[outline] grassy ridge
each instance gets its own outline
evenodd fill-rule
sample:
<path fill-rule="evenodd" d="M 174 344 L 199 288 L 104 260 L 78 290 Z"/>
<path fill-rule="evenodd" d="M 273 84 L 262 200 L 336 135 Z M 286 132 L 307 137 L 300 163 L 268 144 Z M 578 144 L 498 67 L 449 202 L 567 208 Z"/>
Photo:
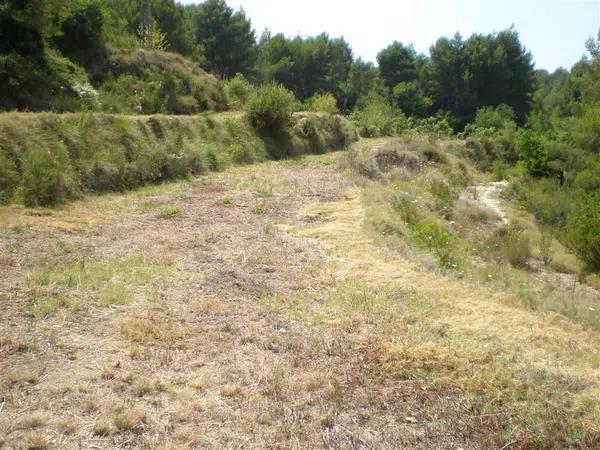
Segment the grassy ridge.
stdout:
<path fill-rule="evenodd" d="M 354 130 L 344 118 L 328 115 L 300 114 L 294 115 L 294 127 L 277 139 L 261 135 L 249 126 L 242 114 L 232 113 L 192 116 L 131 116 L 88 113 L 59 115 L 50 113 L 36 114 L 8 113 L 0 116 L 0 202 L 19 202 L 29 206 L 42 206 L 53 205 L 85 194 L 127 190 L 143 185 L 222 169 L 231 164 L 248 164 L 258 161 L 343 148 L 357 138 Z"/>

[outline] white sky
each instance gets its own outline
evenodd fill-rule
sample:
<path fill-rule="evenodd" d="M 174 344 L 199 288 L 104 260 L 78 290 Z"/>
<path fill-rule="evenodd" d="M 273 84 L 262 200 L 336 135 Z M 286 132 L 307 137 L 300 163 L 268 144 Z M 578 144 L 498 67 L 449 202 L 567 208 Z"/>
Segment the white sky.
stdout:
<path fill-rule="evenodd" d="M 367 2 L 342 0 L 226 0 L 236 11 L 240 6 L 244 8 L 259 36 L 264 28 L 268 27 L 273 33 L 282 32 L 289 36 L 318 34 L 324 31 L 333 36 L 344 36 L 352 47 L 355 55 L 374 62 L 377 52 L 395 40 L 414 44 L 417 51 L 426 53 L 439 36 L 452 36 L 458 30 L 465 38 L 475 32 L 486 33 L 507 28 L 514 24 L 525 46 L 533 53 L 537 68 L 552 70 L 560 66 L 570 68 L 585 52 L 585 42 L 588 37 L 597 35 L 600 24 L 600 0 L 397 0 L 371 0 Z M 198 0 L 179 0 L 183 3 L 198 3 Z"/>

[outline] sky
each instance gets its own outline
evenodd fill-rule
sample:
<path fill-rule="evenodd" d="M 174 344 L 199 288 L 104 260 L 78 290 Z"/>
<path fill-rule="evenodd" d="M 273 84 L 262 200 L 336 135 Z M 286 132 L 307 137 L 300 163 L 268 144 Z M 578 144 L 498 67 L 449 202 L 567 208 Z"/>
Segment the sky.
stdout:
<path fill-rule="evenodd" d="M 559 67 L 569 68 L 585 54 L 585 41 L 591 36 L 596 36 L 600 27 L 600 0 L 367 0 L 227 0 L 228 4 L 236 10 L 242 6 L 259 36 L 266 27 L 274 33 L 281 32 L 288 36 L 310 36 L 325 32 L 334 37 L 343 36 L 350 44 L 356 56 L 375 63 L 377 53 L 395 40 L 408 44 L 412 43 L 418 52 L 427 53 L 430 46 L 441 36 L 453 36 L 458 30 L 465 38 L 474 33 L 486 33 L 502 30 L 514 25 L 520 34 L 521 40 L 534 57 L 536 68 L 553 70 Z M 201 0 L 180 0 L 181 3 L 199 3 Z"/>

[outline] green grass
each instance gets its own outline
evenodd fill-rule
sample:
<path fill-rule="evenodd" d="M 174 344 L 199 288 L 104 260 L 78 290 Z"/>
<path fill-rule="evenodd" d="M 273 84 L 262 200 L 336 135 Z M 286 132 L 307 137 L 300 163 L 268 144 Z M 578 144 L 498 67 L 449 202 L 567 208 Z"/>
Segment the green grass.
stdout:
<path fill-rule="evenodd" d="M 251 210 L 253 214 L 261 215 L 266 213 L 267 211 L 267 206 L 265 202 L 259 201 L 253 205 Z"/>
<path fill-rule="evenodd" d="M 597 300 L 575 285 L 570 290 L 558 290 L 554 284 L 536 279 L 523 270 L 502 265 L 497 265 L 491 267 L 475 270 L 473 274 L 474 279 L 488 286 L 497 291 L 509 293 L 519 301 L 521 305 L 533 310 L 555 312 L 596 331 L 600 331 L 600 311 Z"/>
<path fill-rule="evenodd" d="M 137 293 L 150 295 L 152 287 L 173 275 L 170 268 L 148 264 L 142 255 L 125 258 L 112 257 L 101 261 L 82 261 L 77 263 L 53 265 L 37 268 L 30 276 L 31 287 L 30 292 L 31 302 L 29 310 L 34 317 L 42 318 L 53 313 L 61 307 L 74 307 L 82 302 L 88 302 L 103 306 L 131 303 Z"/>
<path fill-rule="evenodd" d="M 1 203 L 19 202 L 31 206 L 52 206 L 90 193 L 121 192 L 150 184 L 185 178 L 211 171 L 220 171 L 234 164 L 239 165 L 263 161 L 268 158 L 272 147 L 285 149 L 285 155 L 290 157 L 346 148 L 353 140 L 352 129 L 344 119 L 323 118 L 317 122 L 316 133 L 323 136 L 318 146 L 309 139 L 291 132 L 288 140 L 281 142 L 257 133 L 239 113 L 205 114 L 194 116 L 127 116 L 92 113 L 63 114 L 41 113 L 37 114 L 5 113 L 0 115 L 0 177 L 5 179 L 0 196 Z M 256 191 L 262 196 L 269 196 L 273 193 L 257 179 Z"/>
<path fill-rule="evenodd" d="M 163 217 L 168 218 L 178 217 L 180 216 L 182 212 L 180 208 L 176 207 L 168 207 L 164 209 L 162 213 Z"/>

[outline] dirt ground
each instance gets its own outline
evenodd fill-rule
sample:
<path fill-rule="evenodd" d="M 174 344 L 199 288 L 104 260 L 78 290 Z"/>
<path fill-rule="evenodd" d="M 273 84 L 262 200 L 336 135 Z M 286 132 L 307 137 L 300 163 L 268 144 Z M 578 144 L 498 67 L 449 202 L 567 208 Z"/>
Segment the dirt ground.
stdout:
<path fill-rule="evenodd" d="M 498 435 L 507 448 L 535 448 L 536 428 L 519 429 L 519 411 L 507 410 L 508 399 L 471 396 L 478 389 L 491 390 L 517 382 L 554 390 L 597 396 L 599 383 L 598 335 L 553 315 L 517 310 L 497 295 L 427 270 L 375 246 L 363 230 L 360 192 L 336 165 L 336 154 L 232 169 L 228 172 L 125 194 L 88 198 L 49 212 L 6 206 L 0 216 L 0 448 L 114 449 L 119 448 L 280 448 L 387 449 L 396 448 L 495 448 Z M 538 406 L 537 396 L 529 404 Z"/>

